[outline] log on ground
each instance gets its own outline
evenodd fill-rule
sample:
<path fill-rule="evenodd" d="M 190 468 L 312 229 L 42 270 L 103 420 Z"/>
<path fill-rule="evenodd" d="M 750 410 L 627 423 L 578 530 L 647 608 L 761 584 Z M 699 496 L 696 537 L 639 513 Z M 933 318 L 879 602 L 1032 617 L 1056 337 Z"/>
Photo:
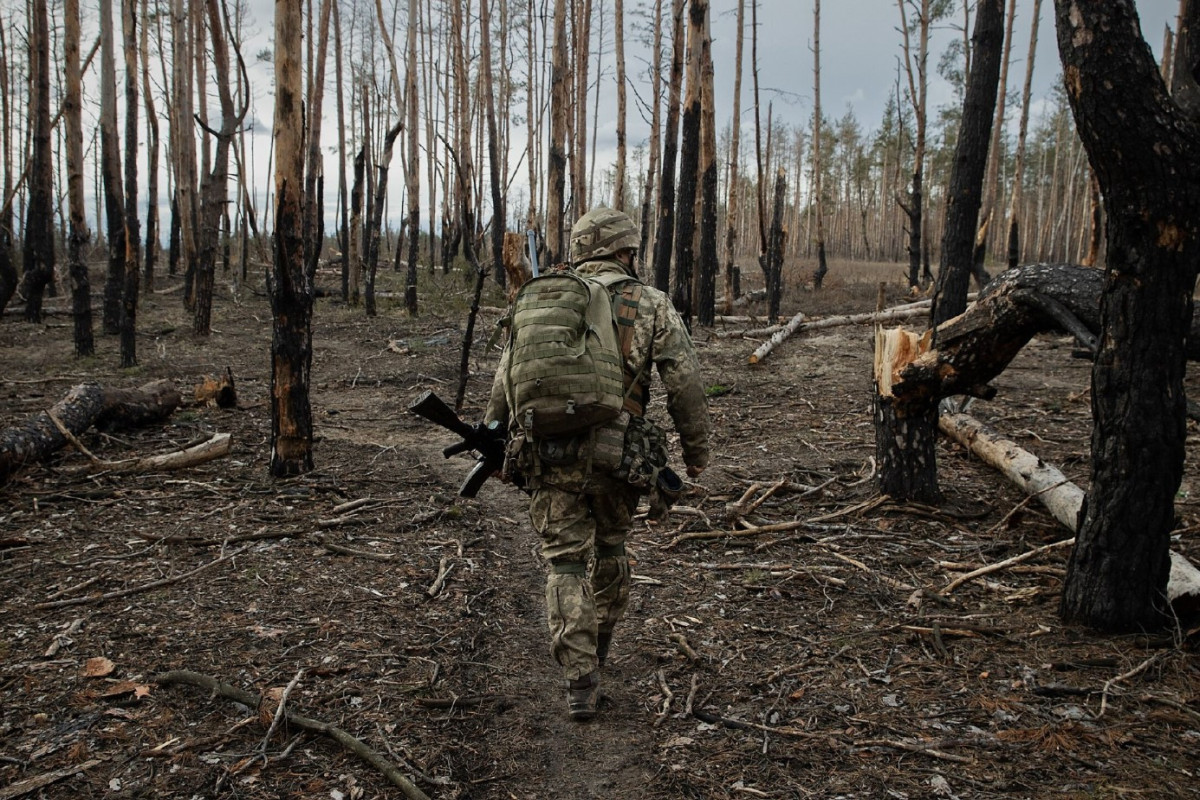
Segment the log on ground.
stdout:
<path fill-rule="evenodd" d="M 67 444 L 70 436 L 78 436 L 93 425 L 107 429 L 134 427 L 165 419 L 180 405 L 180 392 L 167 380 L 153 382 L 136 389 L 105 389 L 94 383 L 81 384 L 72 388 L 65 397 L 47 411 L 39 412 L 24 422 L 0 432 L 0 480 L 5 479 L 23 465 L 44 460 Z"/>
<path fill-rule="evenodd" d="M 989 430 L 978 420 L 965 414 L 944 414 L 939 421 L 940 430 L 1037 499 L 1062 526 L 1073 533 L 1077 532 L 1079 515 L 1085 495 L 1083 490 L 1064 476 L 1062 472 L 1013 442 Z M 1195 619 L 1200 610 L 1200 570 L 1178 552 L 1170 551 L 1171 566 L 1167 587 L 1167 598 L 1177 616 L 1184 620 Z"/>

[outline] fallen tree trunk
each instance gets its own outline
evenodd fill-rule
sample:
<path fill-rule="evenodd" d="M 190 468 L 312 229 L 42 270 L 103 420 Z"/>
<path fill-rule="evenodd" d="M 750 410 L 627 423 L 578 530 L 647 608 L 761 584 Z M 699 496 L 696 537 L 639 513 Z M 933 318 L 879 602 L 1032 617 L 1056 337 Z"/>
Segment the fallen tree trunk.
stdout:
<path fill-rule="evenodd" d="M 831 316 L 797 323 L 795 316 L 787 325 L 772 326 L 755 330 L 719 332 L 717 338 L 723 338 L 741 335 L 748 336 L 769 334 L 775 334 L 794 325 L 783 338 L 785 339 L 796 333 L 860 324 L 881 324 L 900 321 L 922 316 L 928 315 L 931 305 L 929 299 L 868 313 Z M 750 363 L 757 363 L 752 355 Z"/>
<path fill-rule="evenodd" d="M 1038 499 L 1061 525 L 1074 534 L 1077 530 L 1079 516 L 1085 493 L 1058 470 L 1015 443 L 990 431 L 978 420 L 966 414 L 942 414 L 938 427 L 946 435 L 966 448 L 985 463 L 1003 473 L 1010 481 Z M 1171 566 L 1166 596 L 1179 618 L 1190 618 L 1200 611 L 1200 571 L 1183 556 L 1171 551 Z"/>
<path fill-rule="evenodd" d="M 175 451 L 151 456 L 113 461 L 95 460 L 90 464 L 78 470 L 79 473 L 88 474 L 99 472 L 118 473 L 141 473 L 174 471 L 191 467 L 226 456 L 231 452 L 231 436 L 227 433 L 219 433 L 200 443 Z"/>
<path fill-rule="evenodd" d="M 782 329 L 774 333 L 768 341 L 759 346 L 749 358 L 749 364 L 756 364 L 770 354 L 776 346 L 784 341 L 799 328 L 805 317 L 804 313 L 796 313 Z"/>
<path fill-rule="evenodd" d="M 0 480 L 4 479 L 25 464 L 44 460 L 93 425 L 105 429 L 115 429 L 135 427 L 167 418 L 181 403 L 180 393 L 170 381 L 159 380 L 135 389 L 105 389 L 94 383 L 81 384 L 72 388 L 65 397 L 47 411 L 40 412 L 24 422 L 0 432 Z"/>

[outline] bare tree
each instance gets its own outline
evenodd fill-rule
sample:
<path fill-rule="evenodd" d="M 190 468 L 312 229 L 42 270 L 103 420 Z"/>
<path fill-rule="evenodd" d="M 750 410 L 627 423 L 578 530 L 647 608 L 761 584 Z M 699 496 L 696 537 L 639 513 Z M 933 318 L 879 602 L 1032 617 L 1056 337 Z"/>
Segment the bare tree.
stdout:
<path fill-rule="evenodd" d="M 697 301 L 697 316 L 701 325 L 712 326 L 715 321 L 715 301 L 716 281 L 719 264 L 717 240 L 717 182 L 715 105 L 714 96 L 714 67 L 712 55 L 711 11 L 706 2 L 700 40 L 701 121 L 699 172 L 700 192 L 698 200 L 699 218 L 699 267 Z"/>
<path fill-rule="evenodd" d="M 3 162 L 3 193 L 0 197 L 0 279 L 0 315 L 16 291 L 19 279 L 12 259 L 13 227 L 13 160 L 12 156 L 9 73 L 7 38 L 2 18 L 0 20 L 0 149 L 0 158 Z"/>
<path fill-rule="evenodd" d="M 638 254 L 639 271 L 644 269 L 650 244 L 650 234 L 652 227 L 651 213 L 656 206 L 655 182 L 658 174 L 658 159 L 660 154 L 662 90 L 661 70 L 662 52 L 662 10 L 663 0 L 654 0 L 652 32 L 652 58 L 649 76 L 653 86 L 651 93 L 651 127 L 648 148 L 648 164 L 643 184 L 642 199 L 640 243 Z"/>
<path fill-rule="evenodd" d="M 743 67 L 744 23 L 745 0 L 738 0 L 735 42 L 735 67 L 731 132 L 728 161 L 728 186 L 726 208 L 727 212 L 725 246 L 725 294 L 724 313 L 731 314 L 737 280 L 736 254 L 738 239 L 738 227 L 739 195 L 738 190 L 740 155 L 741 86 Z"/>
<path fill-rule="evenodd" d="M 197 149 L 193 128 L 193 86 L 191 65 L 193 37 L 188 4 L 181 0 L 172 0 L 172 95 L 174 102 L 171 107 L 172 153 L 172 164 L 175 174 L 173 205 L 173 219 L 178 220 L 179 241 L 177 252 L 185 276 L 184 305 L 189 309 L 195 307 L 194 280 L 196 256 L 196 225 L 197 221 L 196 188 Z"/>
<path fill-rule="evenodd" d="M 417 263 L 419 255 L 420 229 L 420 155 L 419 146 L 417 77 L 418 13 L 416 0 L 409 0 L 406 49 L 405 106 L 407 117 L 407 171 L 406 182 L 408 209 L 408 231 L 409 241 L 405 290 L 405 301 L 408 314 L 415 316 L 418 312 L 417 279 Z"/>
<path fill-rule="evenodd" d="M 554 39 L 551 72 L 551 101 L 550 105 L 551 131 L 548 159 L 547 192 L 547 254 L 550 264 L 558 263 L 567 257 L 564 241 L 564 216 L 566 172 L 566 135 L 568 107 L 568 86 L 566 19 L 566 0 L 555 0 L 554 11 Z"/>
<path fill-rule="evenodd" d="M 211 315 L 217 250 L 220 242 L 220 228 L 227 201 L 230 151 L 235 135 L 248 107 L 235 108 L 232 93 L 228 45 L 222 11 L 216 0 L 206 0 L 205 5 L 210 30 L 215 79 L 221 113 L 220 129 L 214 130 L 205 125 L 206 130 L 215 140 L 215 149 L 211 157 L 207 158 L 208 164 L 201 186 L 199 218 L 196 230 L 196 257 L 193 331 L 199 336 L 211 334 Z M 243 68 L 238 70 L 239 79 L 248 81 Z M 235 53 L 240 68 L 242 62 L 235 43 Z M 248 88 L 244 96 L 249 98 Z"/>
<path fill-rule="evenodd" d="M 323 113 L 311 113 L 307 122 L 306 142 L 307 148 L 304 195 L 306 204 L 304 229 L 306 257 L 311 263 L 309 268 L 314 271 L 318 267 L 324 240 L 324 210 L 323 206 L 324 178 L 321 138 Z M 325 81 L 325 70 L 328 51 L 330 19 L 334 0 L 322 0 L 315 46 L 315 71 L 309 75 L 306 109 L 323 109 Z M 310 49 L 314 42 L 308 41 Z"/>
<path fill-rule="evenodd" d="M 142 92 L 147 121 L 147 207 L 143 270 L 144 287 L 148 292 L 154 288 L 154 272 L 159 251 L 158 172 L 160 145 L 160 129 L 150 76 L 149 21 L 148 0 L 141 0 L 142 25 L 140 31 L 140 45 Z"/>
<path fill-rule="evenodd" d="M 1001 146 L 1006 115 L 1008 74 L 1013 40 L 1013 29 L 1016 13 L 1016 0 L 1009 0 L 1006 14 L 1003 47 L 1000 64 L 1000 71 L 994 119 L 983 186 L 982 203 L 972 262 L 972 274 L 979 288 L 986 284 L 990 277 L 985 267 L 988 241 L 997 225 L 995 221 L 1001 157 Z"/>
<path fill-rule="evenodd" d="M 117 111 L 115 49 L 111 0 L 100 0 L 101 61 L 100 66 L 101 101 L 100 120 L 101 170 L 103 182 L 108 253 L 102 317 L 102 326 L 106 334 L 115 335 L 121 333 L 122 298 L 127 255 L 126 248 L 125 204 L 123 187 Z"/>
<path fill-rule="evenodd" d="M 946 221 L 941 251 L 941 261 L 931 311 L 931 326 L 936 331 L 937 325 L 965 311 L 969 282 L 973 264 L 973 248 L 988 154 L 985 148 L 990 139 L 997 97 L 1003 39 L 1004 0 L 979 0 L 976 6 L 972 63 L 964 98 L 963 112 L 947 200 Z"/>
<path fill-rule="evenodd" d="M 348 152 L 346 137 L 344 59 L 341 28 L 340 3 L 335 1 L 332 5 L 332 15 L 334 32 L 335 83 L 338 135 L 338 191 L 340 224 L 337 233 L 340 253 L 341 273 L 341 293 L 343 301 L 350 302 L 350 252 L 349 197 L 346 164 Z"/>
<path fill-rule="evenodd" d="M 768 241 L 766 218 L 765 187 L 765 170 L 763 160 L 763 151 L 757 45 L 758 41 L 758 0 L 751 0 L 751 46 L 752 52 L 751 61 L 752 81 L 754 101 L 756 179 L 756 205 L 758 229 L 758 261 L 768 287 L 772 281 L 767 261 Z"/>
<path fill-rule="evenodd" d="M 273 264 L 268 280 L 274 322 L 271 352 L 271 412 L 272 422 L 270 474 L 279 477 L 309 472 L 313 467 L 313 423 L 309 392 L 312 357 L 311 321 L 314 295 L 313 276 L 305 262 L 303 228 L 305 201 L 303 195 L 305 157 L 301 65 L 302 14 L 299 3 L 277 3 L 275 11 L 275 110 L 274 115 L 275 155 L 275 240 Z"/>
<path fill-rule="evenodd" d="M 139 287 L 141 278 L 140 245 L 140 230 L 137 205 L 138 97 L 138 77 L 137 56 L 139 48 L 136 30 L 137 0 L 122 0 L 123 43 L 125 54 L 125 107 L 126 111 L 124 179 L 124 197 L 125 249 L 120 312 L 120 361 L 122 367 L 128 368 L 137 365 L 136 321 Z"/>
<path fill-rule="evenodd" d="M 931 24 L 931 0 L 920 0 L 918 16 L 915 24 L 918 35 L 917 53 L 912 54 L 910 44 L 910 26 L 906 5 L 915 0 L 897 0 L 900 13 L 903 42 L 904 66 L 908 82 L 908 98 L 913 112 L 916 131 L 910 191 L 907 198 L 899 202 L 908 217 L 909 233 L 909 285 L 914 288 L 920 285 L 922 246 L 924 191 L 923 187 L 926 141 L 926 127 L 927 67 L 929 31 Z"/>
<path fill-rule="evenodd" d="M 677 220 L 672 298 L 675 307 L 688 325 L 693 314 L 694 246 L 697 228 L 696 207 L 700 161 L 701 95 L 701 43 L 704 20 L 708 11 L 708 0 L 691 0 L 688 7 L 686 78 L 686 95 L 683 103 L 678 195 L 675 206 Z"/>
<path fill-rule="evenodd" d="M 1018 138 L 1014 164 L 1012 187 L 1008 212 L 1007 241 L 1007 267 L 1016 267 L 1020 259 L 1020 242 L 1019 215 L 1022 199 L 1032 83 L 1038 34 L 1041 0 L 1033 0 L 1029 48 L 1026 60 L 1026 69 L 1023 86 L 1021 111 L 1018 129 Z"/>
<path fill-rule="evenodd" d="M 676 201 L 675 192 L 675 179 L 676 161 L 679 145 L 679 123 L 685 42 L 684 12 L 686 0 L 672 0 L 672 57 L 668 101 L 668 110 L 663 140 L 661 174 L 658 195 L 658 214 L 653 265 L 654 285 L 663 292 L 670 289 L 670 269 L 675 226 Z"/>
<path fill-rule="evenodd" d="M 81 105 L 80 18 L 79 0 L 66 0 L 64 11 L 65 18 L 64 37 L 65 77 L 64 115 L 67 132 L 68 198 L 70 214 L 70 231 L 68 239 L 68 260 L 74 322 L 74 350 L 77 357 L 94 355 L 94 340 L 92 324 L 89 275 L 83 252 L 89 237 L 86 220 Z"/>
<path fill-rule="evenodd" d="M 614 180 L 613 199 L 613 207 L 621 211 L 625 211 L 626 199 L 626 88 L 624 38 L 624 0 L 614 0 L 614 39 L 616 66 L 617 96 L 617 116 L 616 127 L 617 149 Z"/>
<path fill-rule="evenodd" d="M 816 241 L 818 265 L 813 277 L 814 289 L 820 290 L 825 276 L 828 272 L 825 247 L 822 150 L 822 119 L 820 93 L 820 0 L 814 0 L 814 113 L 812 157 L 813 170 L 814 209 L 816 217 Z"/>
<path fill-rule="evenodd" d="M 589 68 L 592 8 L 592 0 L 572 0 L 574 59 L 573 73 L 574 79 L 574 142 L 572 163 L 571 222 L 587 211 L 586 204 L 589 189 L 586 170 L 587 158 L 587 99 L 589 95 Z"/>

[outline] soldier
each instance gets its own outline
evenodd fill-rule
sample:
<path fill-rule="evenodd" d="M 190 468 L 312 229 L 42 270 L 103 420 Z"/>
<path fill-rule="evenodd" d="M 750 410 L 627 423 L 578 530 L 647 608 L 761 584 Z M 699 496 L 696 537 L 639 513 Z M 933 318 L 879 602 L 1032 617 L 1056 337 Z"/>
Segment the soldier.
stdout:
<path fill-rule="evenodd" d="M 530 519 L 542 541 L 541 553 L 548 566 L 546 597 L 552 654 L 566 673 L 569 716 L 581 722 L 593 718 L 598 702 L 599 671 L 609 653 L 615 627 L 629 602 L 630 571 L 625 547 L 639 495 L 653 490 L 653 483 L 615 475 L 597 449 L 614 440 L 626 467 L 633 456 L 635 474 L 639 458 L 660 468 L 666 465 L 665 434 L 643 415 L 648 402 L 652 367 L 657 369 L 666 390 L 668 412 L 679 435 L 688 477 L 699 477 L 709 462 L 710 419 L 694 347 L 682 321 L 666 294 L 637 282 L 633 262 L 639 243 L 638 232 L 626 213 L 597 207 L 575 224 L 570 239 L 570 260 L 577 274 L 584 277 L 629 276 L 636 280 L 615 286 L 615 293 L 626 305 L 624 325 L 632 321 L 632 336 L 623 347 L 627 410 L 618 420 L 560 447 L 554 442 L 519 441 L 515 461 L 530 494 Z M 511 433 L 518 429 L 504 388 L 509 352 L 506 348 L 496 375 L 485 419 L 507 424 Z"/>

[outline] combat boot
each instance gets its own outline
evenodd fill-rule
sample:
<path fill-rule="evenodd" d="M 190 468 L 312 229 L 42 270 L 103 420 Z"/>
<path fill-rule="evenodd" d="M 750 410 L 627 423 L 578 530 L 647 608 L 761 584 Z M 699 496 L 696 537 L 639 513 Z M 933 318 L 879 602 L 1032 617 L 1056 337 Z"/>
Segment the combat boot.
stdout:
<path fill-rule="evenodd" d="M 567 695 L 569 716 L 574 721 L 582 722 L 592 719 L 596 713 L 599 696 L 599 671 L 593 671 L 579 678 L 567 681 Z"/>

